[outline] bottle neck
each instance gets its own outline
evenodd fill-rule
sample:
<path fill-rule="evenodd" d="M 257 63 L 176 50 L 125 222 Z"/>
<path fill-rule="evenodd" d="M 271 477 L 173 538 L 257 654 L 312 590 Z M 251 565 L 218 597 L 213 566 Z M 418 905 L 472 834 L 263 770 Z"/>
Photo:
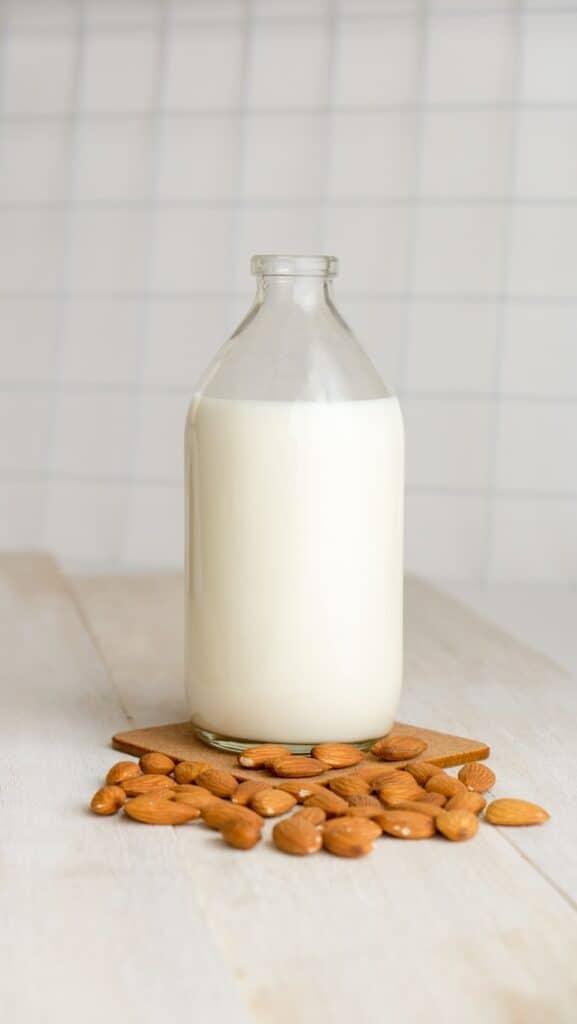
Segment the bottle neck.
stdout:
<path fill-rule="evenodd" d="M 293 276 L 269 275 L 257 275 L 257 284 L 256 301 L 260 306 L 273 307 L 291 306 L 300 308 L 304 313 L 312 313 L 324 306 L 332 305 L 331 279 L 323 276 L 315 276 L 297 275 Z"/>

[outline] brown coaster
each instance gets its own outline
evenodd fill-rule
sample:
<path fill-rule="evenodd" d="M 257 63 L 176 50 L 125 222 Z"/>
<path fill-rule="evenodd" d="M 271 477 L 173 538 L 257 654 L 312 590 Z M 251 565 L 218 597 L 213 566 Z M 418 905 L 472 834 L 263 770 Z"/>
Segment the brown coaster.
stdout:
<path fill-rule="evenodd" d="M 228 771 L 240 779 L 261 777 L 273 780 L 266 770 L 246 770 L 239 767 L 236 762 L 237 755 L 218 750 L 203 743 L 195 734 L 190 722 L 177 723 L 132 730 L 115 734 L 112 738 L 112 744 L 115 749 L 137 756 L 153 751 L 162 752 L 176 760 L 201 760 Z M 396 723 L 390 735 L 410 734 L 421 738 L 428 746 L 419 758 L 445 767 L 488 758 L 491 749 L 483 742 L 401 723 Z M 314 777 L 317 782 L 335 776 L 333 772 Z M 367 754 L 367 760 L 376 760 Z M 340 769 L 342 774 L 350 769 Z M 397 766 L 407 762 L 395 762 Z"/>

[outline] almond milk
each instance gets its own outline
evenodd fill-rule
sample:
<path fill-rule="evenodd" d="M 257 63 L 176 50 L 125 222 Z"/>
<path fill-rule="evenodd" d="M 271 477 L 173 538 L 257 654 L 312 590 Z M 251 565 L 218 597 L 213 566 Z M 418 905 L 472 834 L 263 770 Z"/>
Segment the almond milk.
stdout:
<path fill-rule="evenodd" d="M 402 668 L 403 434 L 401 412 L 396 398 L 326 402 L 229 400 L 203 397 L 193 401 L 187 424 L 187 543 L 189 547 L 186 616 L 188 695 L 191 718 L 198 728 L 235 739 L 311 744 L 325 740 L 364 741 L 385 734 L 392 724 L 400 695 Z"/>

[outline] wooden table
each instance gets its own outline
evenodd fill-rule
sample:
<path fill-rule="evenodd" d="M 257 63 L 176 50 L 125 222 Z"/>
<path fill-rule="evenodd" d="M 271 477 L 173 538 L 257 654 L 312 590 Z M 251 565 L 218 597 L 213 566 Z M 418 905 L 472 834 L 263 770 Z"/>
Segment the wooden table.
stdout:
<path fill-rule="evenodd" d="M 2 634 L 0 841 L 1 853 L 0 959 L 2 1020 L 13 1023 L 172 1024 L 181 1020 L 317 1024 L 437 1021 L 441 1024 L 556 1024 L 577 1020 L 576 690 L 567 672 L 428 585 L 408 580 L 406 686 L 401 718 L 485 739 L 492 745 L 499 794 L 532 798 L 549 808 L 553 819 L 545 828 L 499 830 L 485 826 L 472 844 L 381 842 L 366 861 L 348 862 L 325 856 L 298 861 L 265 846 L 246 855 L 228 850 L 214 834 L 201 829 L 147 829 L 118 818 L 98 819 L 86 812 L 87 800 L 115 756 L 107 745 L 112 731 L 127 725 L 177 720 L 185 715 L 181 687 L 181 580 L 170 575 L 65 579 L 48 557 L 14 555 L 0 558 L 0 602 Z"/>

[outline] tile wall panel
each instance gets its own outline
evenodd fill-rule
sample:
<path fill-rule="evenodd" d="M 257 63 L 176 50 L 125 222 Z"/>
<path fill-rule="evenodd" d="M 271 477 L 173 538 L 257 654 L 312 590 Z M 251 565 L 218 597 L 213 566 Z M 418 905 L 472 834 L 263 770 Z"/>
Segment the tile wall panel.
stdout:
<path fill-rule="evenodd" d="M 67 563 L 97 568 L 179 565 L 182 559 L 182 420 L 197 378 L 251 301 L 248 262 L 253 251 L 332 251 L 342 259 L 337 291 L 343 313 L 404 405 L 407 437 L 407 561 L 410 568 L 438 578 L 576 580 L 577 422 L 577 3 L 566 0 L 462 0 L 0 0 L 0 542 L 3 547 L 47 546 Z"/>

